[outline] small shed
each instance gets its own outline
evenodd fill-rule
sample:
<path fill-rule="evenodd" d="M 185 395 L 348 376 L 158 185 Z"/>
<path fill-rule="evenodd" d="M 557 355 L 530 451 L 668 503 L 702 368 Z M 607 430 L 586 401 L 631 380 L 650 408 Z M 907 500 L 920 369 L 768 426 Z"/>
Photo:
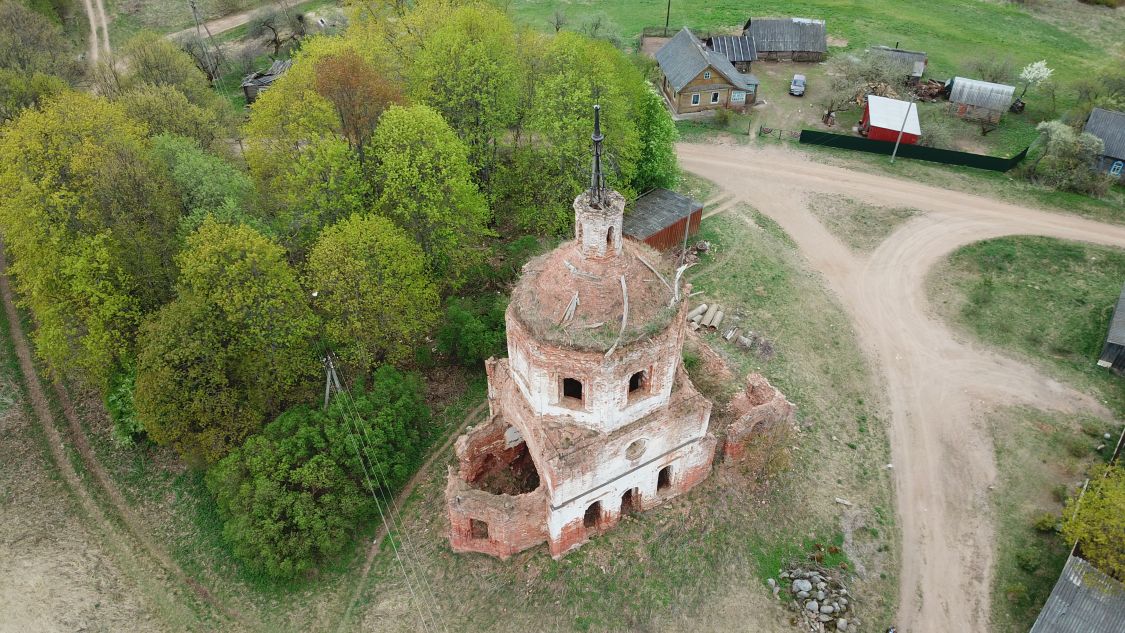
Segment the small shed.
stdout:
<path fill-rule="evenodd" d="M 1125 183 L 1125 113 L 1098 108 L 1094 108 L 1085 124 L 1084 131 L 1098 137 L 1104 142 L 1105 148 L 1097 166 L 1098 170 Z"/>
<path fill-rule="evenodd" d="M 253 73 L 247 76 L 243 81 L 241 85 L 247 104 L 253 103 L 261 92 L 269 88 L 272 83 L 278 79 L 292 66 L 292 59 L 275 60 L 267 70 Z"/>
<path fill-rule="evenodd" d="M 1125 585 L 1097 569 L 1081 557 L 1072 554 L 1068 559 L 1059 578 L 1029 633 L 1119 633 L 1125 625 Z"/>
<path fill-rule="evenodd" d="M 1125 371 L 1125 288 L 1124 286 L 1117 302 L 1112 315 L 1105 343 L 1097 364 L 1102 367 L 1111 368 L 1117 372 Z"/>
<path fill-rule="evenodd" d="M 752 62 L 757 60 L 756 48 L 752 36 L 746 35 L 738 36 L 728 35 L 713 36 L 708 39 L 708 45 L 714 51 L 725 56 L 738 71 L 745 73 L 750 71 Z"/>
<path fill-rule="evenodd" d="M 908 77 L 909 81 L 913 83 L 919 81 L 925 71 L 928 61 L 928 55 L 924 52 L 907 50 L 879 45 L 869 49 L 873 54 L 885 56 L 896 61 L 901 63 L 907 67 L 909 73 Z"/>
<path fill-rule="evenodd" d="M 827 56 L 827 37 L 825 21 L 817 19 L 792 17 L 790 18 L 751 18 L 744 24 L 743 35 L 750 35 L 753 39 L 758 59 L 805 61 L 821 61 Z"/>
<path fill-rule="evenodd" d="M 1002 115 L 1010 106 L 1013 100 L 1015 88 L 1012 86 L 954 76 L 949 87 L 950 99 L 950 110 L 962 118 L 998 123 Z"/>
<path fill-rule="evenodd" d="M 631 212 L 624 216 L 622 232 L 625 236 L 645 243 L 659 250 L 666 250 L 682 245 L 685 240 L 685 230 L 688 237 L 698 232 L 701 222 L 703 205 L 690 197 L 665 189 L 658 188 L 645 193 L 637 199 Z"/>
<path fill-rule="evenodd" d="M 921 134 L 917 105 L 913 103 L 869 94 L 859 126 L 859 132 L 872 140 L 895 142 L 902 131 L 901 144 L 916 144 Z"/>

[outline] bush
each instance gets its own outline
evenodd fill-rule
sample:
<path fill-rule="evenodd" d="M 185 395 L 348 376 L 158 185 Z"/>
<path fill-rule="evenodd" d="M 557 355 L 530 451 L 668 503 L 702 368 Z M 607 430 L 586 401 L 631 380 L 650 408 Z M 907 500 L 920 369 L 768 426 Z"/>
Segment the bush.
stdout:
<path fill-rule="evenodd" d="M 132 446 L 138 437 L 144 434 L 144 428 L 136 416 L 133 398 L 136 375 L 135 369 L 131 368 L 127 370 L 119 370 L 110 376 L 109 387 L 105 397 L 105 405 L 113 423 L 113 437 L 114 443 L 120 446 Z"/>
<path fill-rule="evenodd" d="M 1037 516 L 1033 523 L 1034 528 L 1039 532 L 1048 533 L 1056 531 L 1058 527 L 1059 517 L 1054 514 L 1049 512 L 1045 512 Z"/>
<path fill-rule="evenodd" d="M 284 413 L 209 470 L 205 478 L 224 523 L 223 535 L 233 548 L 234 554 L 255 572 L 281 580 L 310 572 L 320 563 L 343 552 L 356 528 L 372 517 L 377 508 L 369 480 L 384 502 L 396 492 L 417 468 L 429 419 L 420 378 L 385 365 L 375 372 L 369 392 L 358 385 L 351 397 L 338 397 L 327 410 L 299 406 Z M 359 455 L 360 439 L 368 445 L 362 459 Z"/>
<path fill-rule="evenodd" d="M 1033 546 L 1027 546 L 1016 552 L 1016 562 L 1018 567 L 1022 570 L 1030 574 L 1034 573 L 1041 567 L 1043 560 L 1042 552 L 1037 549 Z"/>
<path fill-rule="evenodd" d="M 504 319 L 506 301 L 502 296 L 471 299 L 467 298 L 452 298 L 447 307 L 444 322 L 438 331 L 436 339 L 438 351 L 461 365 L 476 365 L 490 357 L 503 354 L 506 334 Z"/>
<path fill-rule="evenodd" d="M 1062 534 L 1068 543 L 1078 542 L 1082 555 L 1096 567 L 1120 580 L 1125 580 L 1125 548 L 1121 547 L 1125 540 L 1125 469 L 1120 466 L 1104 465 L 1096 468 L 1091 472 L 1089 484 L 1083 496 L 1076 495 L 1067 501 L 1062 526 Z"/>

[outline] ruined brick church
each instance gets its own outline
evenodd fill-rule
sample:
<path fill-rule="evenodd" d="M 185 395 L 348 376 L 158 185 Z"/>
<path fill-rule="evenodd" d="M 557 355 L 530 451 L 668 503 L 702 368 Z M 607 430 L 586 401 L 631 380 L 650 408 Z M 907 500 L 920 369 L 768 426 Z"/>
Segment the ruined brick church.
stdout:
<path fill-rule="evenodd" d="M 489 419 L 456 440 L 458 467 L 449 469 L 446 491 L 452 549 L 506 557 L 544 542 L 557 559 L 594 536 L 616 524 L 623 515 L 652 508 L 694 487 L 709 476 L 718 441 L 708 430 L 712 404 L 694 388 L 682 364 L 687 289 L 657 251 L 621 236 L 625 199 L 605 186 L 601 173 L 601 135 L 596 106 L 592 186 L 575 199 L 575 239 L 527 263 L 506 313 L 508 359 L 487 360 Z"/>

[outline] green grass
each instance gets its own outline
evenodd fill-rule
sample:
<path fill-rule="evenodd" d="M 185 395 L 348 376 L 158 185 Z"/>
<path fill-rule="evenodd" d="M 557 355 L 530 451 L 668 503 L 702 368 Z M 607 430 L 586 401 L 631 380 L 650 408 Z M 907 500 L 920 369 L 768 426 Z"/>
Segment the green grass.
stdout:
<path fill-rule="evenodd" d="M 1063 504 L 1055 491 L 1073 490 L 1091 464 L 1104 461 L 1113 448 L 1104 448 L 1100 454 L 1093 449 L 1102 442 L 1100 432 L 1111 430 L 1109 423 L 1087 416 L 1069 416 L 1023 408 L 1008 408 L 989 415 L 997 459 L 999 477 L 996 490 L 991 494 L 997 522 L 992 619 L 993 630 L 999 633 L 1024 633 L 1030 628 L 1056 581 L 1069 553 L 1070 546 L 1054 531 L 1037 529 L 1035 522 L 1045 515 L 1059 517 Z"/>
<path fill-rule="evenodd" d="M 810 208 L 829 230 L 855 251 L 869 251 L 875 248 L 902 223 L 917 214 L 917 210 L 906 208 L 891 208 L 876 206 L 838 195 L 819 195 L 810 200 Z"/>
<path fill-rule="evenodd" d="M 1008 237 L 979 242 L 959 249 L 931 277 L 932 290 L 945 315 L 983 341 L 1043 362 L 1083 391 L 1097 393 L 1117 415 L 1125 414 L 1125 382 L 1109 371 L 1096 366 L 1110 318 L 1125 279 L 1125 250 L 1037 237 Z"/>

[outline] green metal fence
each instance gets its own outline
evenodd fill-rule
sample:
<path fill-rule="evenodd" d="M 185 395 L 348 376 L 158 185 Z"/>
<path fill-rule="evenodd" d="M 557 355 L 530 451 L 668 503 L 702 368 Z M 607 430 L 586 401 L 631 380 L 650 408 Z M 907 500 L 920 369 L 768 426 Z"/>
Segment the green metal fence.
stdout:
<path fill-rule="evenodd" d="M 1027 156 L 1028 147 L 1010 159 L 907 144 L 899 146 L 897 156 L 953 165 L 967 166 L 980 169 L 1005 172 L 1013 168 Z M 805 129 L 801 131 L 799 140 L 800 144 L 818 145 L 888 155 L 892 153 L 895 144 L 891 142 L 871 140 L 864 138 Z"/>

